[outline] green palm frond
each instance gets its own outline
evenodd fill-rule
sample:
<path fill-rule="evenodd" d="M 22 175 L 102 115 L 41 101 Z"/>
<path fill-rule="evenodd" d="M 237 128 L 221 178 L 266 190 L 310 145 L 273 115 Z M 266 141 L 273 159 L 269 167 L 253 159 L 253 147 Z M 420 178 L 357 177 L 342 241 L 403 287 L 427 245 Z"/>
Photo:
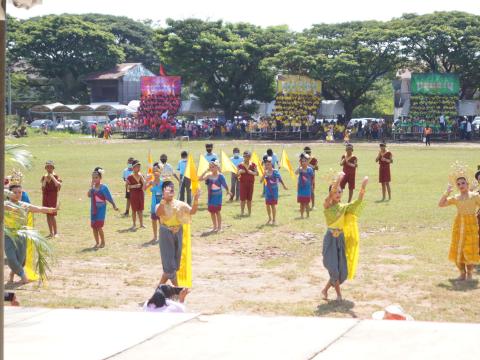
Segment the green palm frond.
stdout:
<path fill-rule="evenodd" d="M 5 157 L 10 161 L 18 164 L 25 168 L 30 169 L 32 166 L 32 160 L 33 156 L 28 150 L 22 149 L 26 146 L 17 144 L 5 144 Z"/>

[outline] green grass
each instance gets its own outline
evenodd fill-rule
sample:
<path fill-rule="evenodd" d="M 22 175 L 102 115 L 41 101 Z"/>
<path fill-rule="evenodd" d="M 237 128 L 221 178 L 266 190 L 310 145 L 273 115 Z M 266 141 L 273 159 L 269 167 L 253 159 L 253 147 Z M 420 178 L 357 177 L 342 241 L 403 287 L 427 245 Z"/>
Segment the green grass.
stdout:
<path fill-rule="evenodd" d="M 239 206 L 235 203 L 225 203 L 222 211 L 225 227 L 223 234 L 201 236 L 212 224 L 207 210 L 200 211 L 193 219 L 194 292 L 189 296 L 189 308 L 195 311 L 216 312 L 244 312 L 318 316 L 369 317 L 372 312 L 392 303 L 399 303 L 417 319 L 449 321 L 480 321 L 480 290 L 476 281 L 466 286 L 449 281 L 457 276 L 454 265 L 447 260 L 454 209 L 439 209 L 436 204 L 446 186 L 450 164 L 459 159 L 476 169 L 479 147 L 438 145 L 427 148 L 417 145 L 390 145 L 394 158 L 392 169 L 393 201 L 378 203 L 381 195 L 378 179 L 378 167 L 374 160 L 378 150 L 377 146 L 370 144 L 355 144 L 355 153 L 359 159 L 357 183 L 367 174 L 371 179 L 366 196 L 367 205 L 360 219 L 361 253 L 358 277 L 344 285 L 344 296 L 349 300 L 342 305 L 321 302 L 320 291 L 327 277 L 321 262 L 321 243 L 325 226 L 320 206 L 327 192 L 327 185 L 321 176 L 331 168 L 340 170 L 338 163 L 343 151 L 342 144 L 309 143 L 320 164 L 316 193 L 318 209 L 312 212 L 310 220 L 298 220 L 299 213 L 296 201 L 295 182 L 282 170 L 289 191 L 280 190 L 277 227 L 264 226 L 266 217 L 260 186 L 256 185 L 252 218 L 238 218 Z M 104 182 L 109 186 L 120 209 L 124 211 L 124 191 L 121 174 L 128 157 L 132 156 L 146 163 L 149 148 L 157 161 L 161 153 L 168 154 L 170 163 L 176 167 L 182 149 L 191 151 L 196 161 L 204 149 L 204 141 L 193 141 L 181 144 L 169 141 L 125 140 L 118 139 L 107 142 L 77 135 L 51 133 L 47 136 L 37 135 L 7 142 L 26 144 L 35 157 L 33 170 L 25 171 L 24 186 L 34 204 L 41 204 L 40 180 L 45 160 L 55 160 L 57 172 L 64 181 L 60 196 L 61 208 L 58 218 L 60 240 L 53 240 L 56 257 L 48 287 L 39 289 L 33 284 L 23 287 L 19 294 L 24 304 L 36 306 L 134 308 L 150 295 L 161 274 L 161 267 L 158 246 L 143 246 L 152 237 L 148 211 L 144 212 L 147 229 L 127 233 L 132 221 L 108 208 L 105 228 L 107 247 L 100 251 L 87 251 L 94 244 L 89 223 L 89 202 L 86 197 L 92 169 L 97 166 L 105 168 Z M 279 155 L 285 146 L 293 164 L 305 143 L 274 143 L 214 140 L 214 150 L 219 156 L 222 148 L 229 156 L 234 146 L 255 151 L 261 156 L 269 146 Z M 36 216 L 36 225 L 46 234 L 46 223 L 43 216 Z M 206 195 L 204 190 L 200 204 L 205 209 Z M 146 210 L 151 202 L 147 197 Z"/>

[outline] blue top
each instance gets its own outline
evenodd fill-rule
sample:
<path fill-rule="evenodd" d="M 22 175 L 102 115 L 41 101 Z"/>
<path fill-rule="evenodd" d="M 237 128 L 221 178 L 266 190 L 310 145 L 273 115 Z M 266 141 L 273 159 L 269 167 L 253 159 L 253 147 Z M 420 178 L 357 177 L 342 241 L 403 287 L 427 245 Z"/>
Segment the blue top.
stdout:
<path fill-rule="evenodd" d="M 208 205 L 218 206 L 222 204 L 222 187 L 227 188 L 227 184 L 224 175 L 220 173 L 216 178 L 211 177 L 207 178 L 206 183 L 208 187 Z"/>
<path fill-rule="evenodd" d="M 300 171 L 298 175 L 298 196 L 305 196 L 303 197 L 311 196 L 311 192 L 312 184 L 314 176 L 314 172 L 313 168 L 309 166 L 306 170 L 300 169 Z"/>
<path fill-rule="evenodd" d="M 240 156 L 234 157 L 236 156 L 232 156 L 230 159 L 235 166 L 238 167 L 244 160 L 244 158 L 243 157 L 239 155 Z"/>
<path fill-rule="evenodd" d="M 278 184 L 281 180 L 281 176 L 278 170 L 273 170 L 273 173 L 270 175 L 265 175 L 265 199 L 266 201 L 271 200 L 278 200 Z"/>
<path fill-rule="evenodd" d="M 150 189 L 152 195 L 151 200 L 151 214 L 155 214 L 156 212 L 156 206 L 161 202 L 162 198 L 162 181 L 160 181 L 159 184 L 153 184 L 151 188 Z"/>
<path fill-rule="evenodd" d="M 125 182 L 130 174 L 131 175 L 133 173 L 133 169 L 128 167 L 123 170 L 123 172 L 122 177 Z"/>
<path fill-rule="evenodd" d="M 27 192 L 23 191 L 22 192 L 21 201 L 26 203 L 30 203 L 30 200 L 28 195 Z"/>
<path fill-rule="evenodd" d="M 205 156 L 204 156 L 207 161 L 207 162 L 211 162 L 212 160 L 216 159 L 220 161 L 219 157 L 214 153 L 212 152 L 213 153 L 208 154 L 210 153 L 205 153 Z"/>
<path fill-rule="evenodd" d="M 180 175 L 183 176 L 185 172 L 188 160 L 189 159 L 181 159 L 178 163 L 177 167 L 177 171 L 179 171 Z"/>

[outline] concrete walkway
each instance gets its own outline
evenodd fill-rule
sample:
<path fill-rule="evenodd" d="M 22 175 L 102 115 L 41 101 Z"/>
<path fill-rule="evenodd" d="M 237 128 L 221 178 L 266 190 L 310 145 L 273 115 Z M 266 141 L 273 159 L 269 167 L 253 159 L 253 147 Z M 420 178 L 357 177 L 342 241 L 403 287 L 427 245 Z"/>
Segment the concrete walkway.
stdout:
<path fill-rule="evenodd" d="M 423 359 L 469 359 L 480 359 L 480 324 L 464 324 L 382 321 L 303 317 L 271 317 L 227 315 L 168 314 L 90 310 L 7 308 L 5 315 L 5 359 L 91 360 L 112 359 L 116 360 L 183 359 L 207 360 L 220 359 L 284 359 L 288 360 L 325 359 Z"/>

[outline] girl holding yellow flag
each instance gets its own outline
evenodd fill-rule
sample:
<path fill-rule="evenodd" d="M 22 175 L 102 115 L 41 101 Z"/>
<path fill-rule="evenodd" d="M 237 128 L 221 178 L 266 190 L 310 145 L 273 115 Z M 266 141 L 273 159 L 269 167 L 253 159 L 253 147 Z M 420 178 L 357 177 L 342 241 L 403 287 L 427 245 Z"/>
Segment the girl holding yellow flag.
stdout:
<path fill-rule="evenodd" d="M 284 189 L 287 190 L 287 188 L 284 183 L 278 170 L 273 168 L 273 162 L 272 157 L 268 156 L 264 156 L 265 172 L 261 178 L 260 183 L 265 183 L 265 201 L 268 217 L 269 218 L 267 224 L 276 225 L 276 209 L 278 201 L 278 183 L 281 183 Z"/>
<path fill-rule="evenodd" d="M 174 286 L 178 286 L 177 273 L 180 269 L 182 261 L 182 254 L 184 239 L 184 225 L 191 223 L 191 216 L 196 213 L 198 208 L 199 190 L 195 193 L 192 207 L 184 202 L 174 199 L 174 186 L 173 182 L 168 180 L 162 183 L 162 199 L 160 203 L 156 208 L 156 213 L 160 220 L 160 250 L 162 262 L 163 273 L 159 284 L 165 284 L 169 279 Z M 181 286 L 191 285 L 182 283 Z"/>
<path fill-rule="evenodd" d="M 324 203 L 324 214 L 328 228 L 324 236 L 322 253 L 323 257 L 323 263 L 329 274 L 329 279 L 322 292 L 323 298 L 328 301 L 328 291 L 330 287 L 334 287 L 337 295 L 337 300 L 342 300 L 340 285 L 347 279 L 352 279 L 355 274 L 358 261 L 359 249 L 359 235 L 357 223 L 357 217 L 362 208 L 365 191 L 368 181 L 368 177 L 365 177 L 362 183 L 360 192 L 357 200 L 351 203 L 341 204 L 342 191 L 340 184 L 346 173 L 340 172 L 329 189 L 329 194 Z"/>

